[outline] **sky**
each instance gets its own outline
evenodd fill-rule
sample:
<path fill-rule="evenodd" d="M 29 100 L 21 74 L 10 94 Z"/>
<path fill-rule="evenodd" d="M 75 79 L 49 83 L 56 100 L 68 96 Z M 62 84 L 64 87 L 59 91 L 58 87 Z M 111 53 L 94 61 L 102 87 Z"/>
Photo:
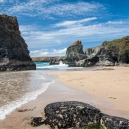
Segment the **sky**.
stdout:
<path fill-rule="evenodd" d="M 16 16 L 18 20 L 19 24 L 19 28 L 23 37 L 27 43 L 30 54 L 31 57 L 48 56 L 64 56 L 68 47 L 74 42 L 80 39 L 83 45 L 83 51 L 87 48 L 94 47 L 102 44 L 103 41 L 107 40 L 111 40 L 125 36 L 129 35 L 129 0 L 71 0 L 0 0 L 0 14 L 4 13 L 11 16 Z"/>

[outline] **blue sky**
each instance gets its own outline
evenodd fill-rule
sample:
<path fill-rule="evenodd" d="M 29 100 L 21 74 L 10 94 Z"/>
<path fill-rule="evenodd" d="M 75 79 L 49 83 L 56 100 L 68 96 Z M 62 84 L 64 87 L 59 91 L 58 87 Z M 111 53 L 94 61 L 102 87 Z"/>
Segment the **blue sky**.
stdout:
<path fill-rule="evenodd" d="M 0 13 L 4 13 L 8 15 L 15 16 L 17 17 L 19 23 L 21 34 L 25 40 L 28 45 L 28 49 L 30 50 L 30 56 L 46 56 L 65 55 L 66 49 L 67 47 L 77 40 L 81 40 L 83 44 L 83 49 L 96 46 L 101 44 L 105 40 L 111 40 L 117 38 L 121 38 L 121 37 L 129 35 L 129 0 L 93 0 L 95 1 L 89 0 L 0 0 Z"/>

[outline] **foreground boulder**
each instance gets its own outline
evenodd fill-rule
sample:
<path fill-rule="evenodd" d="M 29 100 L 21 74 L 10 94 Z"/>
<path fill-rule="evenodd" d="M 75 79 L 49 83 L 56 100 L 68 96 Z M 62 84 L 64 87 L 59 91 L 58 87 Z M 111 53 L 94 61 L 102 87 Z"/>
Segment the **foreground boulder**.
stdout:
<path fill-rule="evenodd" d="M 101 123 L 103 126 L 104 127 L 106 128 L 104 129 L 129 129 L 129 121 L 126 119 L 118 117 L 106 115 L 104 113 L 101 118 Z"/>
<path fill-rule="evenodd" d="M 33 126 L 39 126 L 42 124 L 48 125 L 52 128 L 63 129 L 71 128 L 72 129 L 129 129 L 129 120 L 122 118 L 114 116 L 110 116 L 102 113 L 101 112 L 100 110 L 88 104 L 80 102 L 74 101 L 66 101 L 64 102 L 59 102 L 48 104 L 45 108 L 43 114 L 42 112 L 43 117 L 33 117 L 29 120 L 29 124 Z M 45 119 L 44 117 L 45 114 Z"/>
<path fill-rule="evenodd" d="M 64 128 L 77 127 L 81 127 L 94 125 L 99 124 L 101 117 L 100 109 L 99 111 L 97 108 L 93 107 L 92 106 L 81 102 L 73 101 L 69 101 L 67 102 L 59 102 L 50 104 L 46 106 L 44 110 L 45 112 L 45 116 L 46 118 L 45 123 L 50 125 L 52 129 L 53 128 Z"/>
<path fill-rule="evenodd" d="M 32 60 L 29 55 L 28 47 L 24 40 L 20 34 L 18 22 L 16 17 L 6 16 L 8 15 L 3 14 L 1 15 L 0 16 L 0 71 L 4 71 L 9 70 L 9 71 L 16 70 L 35 70 L 36 68 L 36 66 Z"/>

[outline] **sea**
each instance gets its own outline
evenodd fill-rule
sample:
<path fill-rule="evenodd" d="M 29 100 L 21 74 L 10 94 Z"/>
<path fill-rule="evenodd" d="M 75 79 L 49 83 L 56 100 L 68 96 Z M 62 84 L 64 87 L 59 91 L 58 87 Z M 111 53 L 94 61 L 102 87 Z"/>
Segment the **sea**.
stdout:
<path fill-rule="evenodd" d="M 50 71 L 48 70 L 53 71 L 62 70 L 60 71 L 65 70 L 70 70 L 81 69 L 84 67 L 68 67 L 68 65 L 67 64 L 63 64 L 61 60 L 58 65 L 49 65 L 49 62 L 35 62 L 36 66 L 36 69 L 39 70 L 45 70 Z"/>
<path fill-rule="evenodd" d="M 46 72 L 44 71 L 50 71 L 73 70 L 83 70 L 83 68 L 81 67 L 67 67 L 69 66 L 60 62 L 59 65 L 49 65 L 49 62 L 35 62 L 36 66 L 36 71 L 25 71 L 7 72 L 0 72 L 0 120 L 1 120 L 5 119 L 7 115 L 17 108 L 26 103 L 29 101 L 36 99 L 38 96 L 39 95 L 46 91 L 49 86 L 53 83 L 54 83 L 54 79 L 50 77 L 46 77 L 44 73 Z"/>

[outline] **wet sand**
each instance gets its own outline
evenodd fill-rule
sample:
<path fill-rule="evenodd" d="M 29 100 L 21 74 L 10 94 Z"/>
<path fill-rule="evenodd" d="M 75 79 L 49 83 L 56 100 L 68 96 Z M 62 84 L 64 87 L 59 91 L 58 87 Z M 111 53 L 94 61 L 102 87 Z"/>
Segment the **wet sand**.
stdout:
<path fill-rule="evenodd" d="M 23 105 L 17 109 L 15 110 L 10 114 L 6 117 L 6 119 L 0 121 L 0 129 L 34 129 L 32 128 L 40 129 L 44 128 L 45 129 L 49 129 L 49 127 L 43 125 L 38 127 L 31 127 L 28 123 L 29 118 L 32 117 L 39 117 L 43 116 L 40 114 L 44 111 L 44 107 L 48 104 L 53 102 L 66 101 L 79 101 L 83 102 L 88 103 L 96 107 L 102 107 L 103 111 L 105 111 L 106 113 L 107 108 L 111 108 L 112 106 L 112 104 L 105 101 L 102 101 L 85 93 L 86 92 L 76 90 L 72 88 L 66 87 L 63 83 L 59 82 L 54 82 L 56 83 L 51 84 L 47 90 L 47 91 L 40 95 L 39 95 L 37 99 L 29 102 L 28 103 Z M 27 111 L 25 112 L 18 112 L 19 109 L 23 109 L 21 110 L 27 109 Z"/>
<path fill-rule="evenodd" d="M 113 67 L 114 70 L 108 70 L 86 71 L 64 71 L 52 72 L 46 73 L 46 76 L 52 78 L 47 74 L 58 75 L 58 76 L 56 80 L 58 81 L 50 85 L 48 89 L 43 94 L 39 95 L 37 99 L 29 102 L 28 103 L 23 105 L 19 108 L 15 110 L 10 114 L 4 120 L 0 121 L 0 129 L 34 129 L 32 128 L 39 129 L 49 129 L 49 127 L 43 125 L 38 127 L 32 127 L 27 123 L 29 118 L 32 117 L 42 117 L 41 113 L 44 111 L 44 107 L 48 104 L 53 102 L 66 101 L 79 101 L 87 103 L 98 108 L 104 113 L 111 115 L 120 116 L 129 119 L 129 109 L 127 108 L 129 105 L 128 92 L 129 94 L 129 85 L 128 87 L 129 81 L 129 68 L 121 67 L 119 68 Z M 21 110 L 27 109 L 27 111 L 25 112 L 20 112 L 16 111 L 19 109 L 23 109 Z"/>

